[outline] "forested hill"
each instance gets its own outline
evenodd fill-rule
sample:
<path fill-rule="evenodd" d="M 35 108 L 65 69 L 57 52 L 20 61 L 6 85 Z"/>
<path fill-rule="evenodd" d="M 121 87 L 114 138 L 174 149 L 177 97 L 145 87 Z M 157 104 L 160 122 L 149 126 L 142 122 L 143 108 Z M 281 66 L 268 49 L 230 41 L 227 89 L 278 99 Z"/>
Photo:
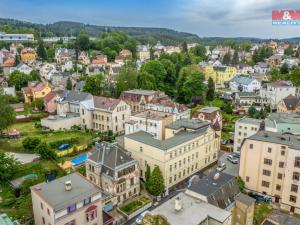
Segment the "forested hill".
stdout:
<path fill-rule="evenodd" d="M 201 40 L 197 35 L 183 32 L 179 32 L 171 29 L 163 28 L 134 27 L 122 27 L 104 26 L 92 25 L 76 22 L 71 22 L 63 21 L 45 25 L 33 23 L 10 19 L 0 19 L 0 31 L 4 31 L 8 33 L 13 33 L 14 31 L 33 32 L 40 36 L 75 36 L 81 31 L 87 32 L 90 36 L 95 37 L 99 37 L 102 33 L 106 32 L 119 31 L 127 33 L 143 43 L 155 43 L 159 40 L 162 44 L 169 45 L 175 45 L 181 43 L 185 41 L 189 43 L 195 42 L 199 42 Z"/>

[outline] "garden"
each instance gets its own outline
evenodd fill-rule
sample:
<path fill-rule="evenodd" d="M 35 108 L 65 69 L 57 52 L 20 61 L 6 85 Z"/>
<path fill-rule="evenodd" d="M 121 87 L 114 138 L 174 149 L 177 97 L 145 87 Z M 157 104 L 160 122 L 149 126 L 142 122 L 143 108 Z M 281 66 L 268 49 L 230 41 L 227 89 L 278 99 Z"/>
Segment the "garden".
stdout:
<path fill-rule="evenodd" d="M 253 221 L 255 225 L 260 225 L 269 214 L 271 214 L 273 209 L 272 208 L 269 203 L 261 202 L 260 202 L 255 205 L 254 213 L 254 217 Z"/>
<path fill-rule="evenodd" d="M 130 215 L 140 209 L 152 201 L 147 197 L 143 195 L 141 196 L 140 196 L 120 207 L 120 210 L 125 213 L 125 214 L 129 216 Z"/>

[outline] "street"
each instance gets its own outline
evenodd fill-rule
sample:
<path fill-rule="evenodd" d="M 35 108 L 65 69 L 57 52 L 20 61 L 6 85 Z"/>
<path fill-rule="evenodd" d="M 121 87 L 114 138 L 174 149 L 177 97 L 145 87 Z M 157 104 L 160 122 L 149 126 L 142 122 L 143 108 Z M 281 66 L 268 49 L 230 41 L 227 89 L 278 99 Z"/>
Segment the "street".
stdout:
<path fill-rule="evenodd" d="M 238 176 L 239 168 L 239 162 L 238 164 L 234 164 L 227 160 L 226 157 L 231 153 L 227 152 L 224 152 L 220 151 L 219 154 L 220 154 L 219 157 L 219 163 L 224 162 L 226 165 L 226 169 L 221 172 L 228 174 L 229 174 L 233 176 Z"/>

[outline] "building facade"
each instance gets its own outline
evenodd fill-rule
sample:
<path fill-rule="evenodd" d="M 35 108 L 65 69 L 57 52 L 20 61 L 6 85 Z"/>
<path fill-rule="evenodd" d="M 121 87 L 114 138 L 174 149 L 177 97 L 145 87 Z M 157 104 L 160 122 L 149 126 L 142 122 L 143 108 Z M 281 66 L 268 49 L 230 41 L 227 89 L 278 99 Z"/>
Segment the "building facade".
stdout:
<path fill-rule="evenodd" d="M 217 88 L 221 88 L 225 87 L 225 84 L 231 80 L 237 73 L 237 69 L 235 67 L 223 66 L 206 66 L 204 69 L 204 73 L 207 80 L 208 80 L 210 76 L 213 80 Z"/>

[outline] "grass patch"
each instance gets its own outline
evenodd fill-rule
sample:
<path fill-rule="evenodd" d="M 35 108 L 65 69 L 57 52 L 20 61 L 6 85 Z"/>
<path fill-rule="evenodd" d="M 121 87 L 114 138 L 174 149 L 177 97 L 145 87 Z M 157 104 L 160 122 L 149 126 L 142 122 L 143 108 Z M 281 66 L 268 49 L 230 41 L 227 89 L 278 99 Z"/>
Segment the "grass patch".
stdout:
<path fill-rule="evenodd" d="M 23 224 L 33 219 L 33 215 L 32 208 L 31 195 L 29 189 L 25 190 L 21 190 L 21 194 L 19 198 L 15 197 L 14 191 L 7 182 L 1 184 L 3 191 L 0 195 L 2 202 L 0 202 L 0 211 L 6 213 L 11 217 L 18 220 Z M 65 175 L 65 172 L 58 168 L 54 162 L 50 161 L 42 161 L 38 162 L 29 163 L 24 165 L 20 165 L 18 172 L 14 175 L 13 179 L 15 179 L 30 173 L 36 173 L 39 178 L 33 182 L 35 183 L 40 183 L 45 181 L 45 175 L 49 170 L 56 171 L 56 177 L 60 177 Z"/>
<path fill-rule="evenodd" d="M 8 130 L 16 129 L 16 130 L 20 131 L 21 135 L 21 138 L 13 140 L 11 139 L 0 139 L 0 150 L 14 152 L 25 152 L 27 151 L 23 148 L 22 141 L 23 139 L 29 136 L 32 137 L 37 137 L 41 139 L 42 141 L 53 142 L 68 139 L 74 138 L 78 140 L 79 145 L 86 144 L 90 142 L 95 136 L 95 133 L 91 132 L 77 131 L 61 131 L 49 132 L 45 132 L 40 128 L 36 128 L 35 126 L 36 122 L 26 122 L 22 123 L 17 123 L 11 126 Z"/>
<path fill-rule="evenodd" d="M 219 99 L 214 99 L 211 103 L 212 106 L 215 107 L 219 107 L 219 109 L 224 102 L 223 100 Z"/>
<path fill-rule="evenodd" d="M 141 196 L 128 203 L 127 203 L 121 207 L 120 206 L 120 210 L 124 212 L 127 215 L 129 215 L 141 208 L 150 202 L 150 200 L 149 198 L 145 196 Z"/>
<path fill-rule="evenodd" d="M 273 209 L 272 208 L 268 203 L 261 202 L 255 205 L 254 214 L 254 224 L 256 225 L 260 225 L 267 216 L 271 213 Z"/>

